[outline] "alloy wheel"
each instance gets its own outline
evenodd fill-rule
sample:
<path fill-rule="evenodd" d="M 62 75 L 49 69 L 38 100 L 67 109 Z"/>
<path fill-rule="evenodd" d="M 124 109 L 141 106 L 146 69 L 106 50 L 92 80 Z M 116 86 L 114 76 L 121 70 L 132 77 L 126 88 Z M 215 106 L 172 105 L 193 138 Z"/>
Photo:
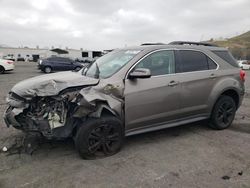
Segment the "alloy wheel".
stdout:
<path fill-rule="evenodd" d="M 88 138 L 88 148 L 89 152 L 98 155 L 109 155 L 113 153 L 119 145 L 119 131 L 116 127 L 112 125 L 104 124 L 92 130 Z"/>
<path fill-rule="evenodd" d="M 224 101 L 220 106 L 218 110 L 217 117 L 218 123 L 222 124 L 227 125 L 231 123 L 234 117 L 234 105 L 229 101 Z"/>
<path fill-rule="evenodd" d="M 51 68 L 49 67 L 45 67 L 44 71 L 45 69 L 45 73 L 50 73 L 51 72 Z"/>

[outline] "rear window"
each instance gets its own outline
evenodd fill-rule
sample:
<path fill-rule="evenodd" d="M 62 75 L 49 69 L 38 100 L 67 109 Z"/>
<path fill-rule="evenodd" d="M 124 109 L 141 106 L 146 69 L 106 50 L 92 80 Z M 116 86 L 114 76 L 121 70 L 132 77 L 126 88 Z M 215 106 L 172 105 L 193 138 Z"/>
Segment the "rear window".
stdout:
<path fill-rule="evenodd" d="M 230 64 L 235 67 L 239 67 L 238 64 L 232 55 L 227 51 L 211 51 L 221 58 Z"/>

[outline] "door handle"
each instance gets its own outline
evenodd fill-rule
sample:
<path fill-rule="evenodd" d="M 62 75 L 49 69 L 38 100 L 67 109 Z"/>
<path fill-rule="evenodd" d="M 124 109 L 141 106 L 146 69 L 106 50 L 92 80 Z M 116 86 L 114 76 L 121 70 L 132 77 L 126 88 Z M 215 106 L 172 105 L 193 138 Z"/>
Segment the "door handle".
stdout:
<path fill-rule="evenodd" d="M 211 74 L 210 74 L 209 78 L 211 78 L 212 79 L 218 77 L 213 73 Z"/>
<path fill-rule="evenodd" d="M 174 81 L 170 81 L 168 84 L 168 86 L 174 86 L 178 85 L 178 82 Z"/>

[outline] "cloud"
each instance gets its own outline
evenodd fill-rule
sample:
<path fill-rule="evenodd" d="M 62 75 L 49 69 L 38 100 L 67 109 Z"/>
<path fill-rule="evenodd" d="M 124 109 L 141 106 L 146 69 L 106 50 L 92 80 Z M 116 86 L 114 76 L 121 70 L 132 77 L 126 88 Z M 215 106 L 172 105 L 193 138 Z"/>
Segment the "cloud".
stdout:
<path fill-rule="evenodd" d="M 145 42 L 169 42 L 175 40 L 192 40 L 196 41 L 222 37 L 228 37 L 250 30 L 250 0 L 212 0 L 208 1 L 192 0 L 177 0 L 173 1 L 167 0 L 118 0 L 114 1 L 106 0 L 55 0 L 51 1 L 47 0 L 0 0 L 0 29 L 1 43 L 13 46 L 18 46 L 22 45 L 29 46 L 65 46 L 73 48 L 96 49 L 108 49 L 132 45 L 138 45 Z"/>
<path fill-rule="evenodd" d="M 36 9 L 41 10 L 45 10 L 48 6 L 49 4 L 49 0 L 41 0 L 43 1 L 39 0 L 32 0 L 31 3 L 32 6 Z"/>

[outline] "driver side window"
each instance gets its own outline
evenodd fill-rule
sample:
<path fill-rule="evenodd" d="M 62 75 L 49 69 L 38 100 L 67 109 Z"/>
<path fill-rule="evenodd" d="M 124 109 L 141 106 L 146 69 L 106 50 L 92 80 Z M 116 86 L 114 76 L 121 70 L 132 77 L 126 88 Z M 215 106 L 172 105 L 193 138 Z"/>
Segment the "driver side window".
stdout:
<path fill-rule="evenodd" d="M 150 70 L 152 76 L 164 75 L 168 74 L 175 73 L 175 64 L 174 55 L 174 51 L 170 50 L 163 50 L 165 51 L 161 51 L 155 52 L 149 55 L 139 62 L 135 67 L 135 69 L 138 68 L 146 68 Z"/>

